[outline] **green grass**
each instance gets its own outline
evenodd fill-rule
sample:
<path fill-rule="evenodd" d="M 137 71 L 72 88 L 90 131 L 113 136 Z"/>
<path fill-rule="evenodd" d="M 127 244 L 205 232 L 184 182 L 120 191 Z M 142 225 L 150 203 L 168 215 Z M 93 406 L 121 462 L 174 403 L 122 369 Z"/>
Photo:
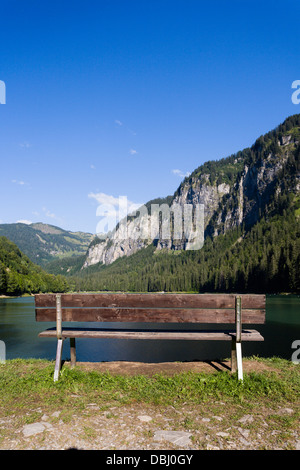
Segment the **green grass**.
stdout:
<path fill-rule="evenodd" d="M 79 439 L 88 442 L 93 441 L 99 433 L 94 424 L 95 415 L 106 422 L 108 427 L 118 422 L 126 423 L 130 427 L 135 416 L 143 412 L 154 418 L 141 432 L 151 440 L 154 430 L 165 425 L 165 416 L 173 430 L 185 430 L 191 432 L 194 448 L 205 449 L 207 442 L 205 435 L 209 434 L 210 443 L 219 446 L 218 432 L 230 433 L 230 438 L 222 440 L 224 446 L 231 446 L 229 441 L 233 440 L 240 447 L 240 429 L 249 433 L 249 439 L 257 449 L 295 449 L 295 438 L 299 435 L 300 409 L 300 366 L 279 358 L 263 359 L 252 357 L 254 369 L 262 365 L 259 372 L 244 373 L 244 382 L 239 382 L 236 376 L 225 371 L 206 373 L 186 372 L 170 376 L 159 374 L 152 376 L 138 375 L 114 374 L 83 370 L 81 366 L 71 369 L 68 364 L 64 364 L 59 382 L 53 383 L 54 362 L 42 360 L 9 360 L 0 366 L 0 420 L 10 425 L 0 428 L 0 446 L 6 447 L 10 441 L 14 442 L 21 438 L 20 430 L 22 426 L 40 421 L 46 415 L 51 425 L 78 423 Z M 238 421 L 248 415 L 253 419 L 242 424 Z M 42 441 L 37 440 L 35 446 L 44 445 Z M 20 448 L 25 445 L 21 440 L 19 444 Z"/>
<path fill-rule="evenodd" d="M 196 373 L 192 372 L 182 373 L 169 377 L 161 374 L 150 377 L 142 375 L 137 376 L 115 375 L 93 371 L 84 371 L 77 368 L 71 369 L 67 366 L 63 367 L 59 381 L 53 383 L 53 362 L 40 360 L 11 360 L 0 366 L 0 398 L 3 410 L 5 414 L 15 413 L 33 405 L 54 408 L 59 405 L 67 410 L 83 410 L 88 403 L 97 401 L 98 406 L 113 402 L 118 405 L 137 402 L 167 406 L 179 406 L 183 403 L 198 404 L 218 400 L 222 400 L 230 404 L 240 404 L 257 405 L 259 401 L 265 405 L 284 402 L 299 402 L 300 380 L 300 371 L 298 365 L 277 358 L 268 360 L 268 364 L 272 366 L 272 370 L 258 373 L 253 372 L 244 374 L 244 382 L 238 381 L 237 377 L 227 372 L 209 373 Z"/>

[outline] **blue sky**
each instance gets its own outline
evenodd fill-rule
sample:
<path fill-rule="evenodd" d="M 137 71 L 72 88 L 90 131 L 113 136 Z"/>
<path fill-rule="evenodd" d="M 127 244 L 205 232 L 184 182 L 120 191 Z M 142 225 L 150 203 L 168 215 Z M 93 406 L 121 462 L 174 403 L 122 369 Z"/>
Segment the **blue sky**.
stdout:
<path fill-rule="evenodd" d="M 6 104 L 0 106 L 0 220 L 3 224 L 21 220 L 50 223 L 72 231 L 80 230 L 95 233 L 99 219 L 95 212 L 102 201 L 116 202 L 120 196 L 126 196 L 129 202 L 140 203 L 174 193 L 184 176 L 208 160 L 223 158 L 253 144 L 256 138 L 275 127 L 290 115 L 300 113 L 300 106 L 292 103 L 292 82 L 300 79 L 299 47 L 300 41 L 299 19 L 300 1 L 197 0 L 117 0 L 79 1 L 1 0 L 0 59 L 0 79 L 6 84 Z"/>

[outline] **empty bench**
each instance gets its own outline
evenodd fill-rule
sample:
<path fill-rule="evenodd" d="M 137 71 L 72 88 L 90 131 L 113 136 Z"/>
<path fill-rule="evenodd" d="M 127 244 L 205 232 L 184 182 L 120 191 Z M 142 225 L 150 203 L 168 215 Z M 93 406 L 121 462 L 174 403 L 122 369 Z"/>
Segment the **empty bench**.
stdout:
<path fill-rule="evenodd" d="M 264 339 L 258 331 L 246 328 L 242 325 L 259 324 L 265 323 L 265 295 L 245 294 L 241 295 L 229 294 L 192 294 L 146 293 L 103 293 L 91 294 L 72 293 L 74 294 L 41 294 L 35 295 L 35 303 L 36 321 L 47 322 L 55 322 L 56 326 L 39 333 L 39 337 L 57 337 L 57 349 L 54 376 L 54 381 L 58 380 L 61 367 L 63 340 L 70 338 L 71 367 L 76 365 L 76 351 L 75 338 L 105 338 L 147 340 L 160 340 L 231 341 L 231 370 L 238 373 L 238 379 L 243 380 L 242 356 L 241 345 L 242 341 L 263 341 Z M 117 327 L 120 322 L 134 323 L 147 322 L 156 324 L 165 323 L 181 323 L 188 327 L 189 324 L 198 324 L 199 329 L 177 331 L 176 329 L 160 330 L 157 326 L 148 330 L 143 330 L 134 328 L 125 330 Z M 99 322 L 103 324 L 98 328 L 62 327 L 63 322 Z M 201 329 L 201 324 L 233 324 L 233 329 L 219 329 L 215 331 Z M 116 328 L 105 328 L 105 322 L 114 322 Z"/>

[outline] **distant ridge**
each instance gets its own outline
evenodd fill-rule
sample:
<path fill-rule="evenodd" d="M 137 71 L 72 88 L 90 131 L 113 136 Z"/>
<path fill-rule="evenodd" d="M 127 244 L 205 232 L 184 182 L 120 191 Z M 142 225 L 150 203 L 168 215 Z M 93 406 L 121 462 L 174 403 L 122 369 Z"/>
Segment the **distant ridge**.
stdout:
<path fill-rule="evenodd" d="M 56 226 L 40 222 L 30 224 L 20 223 L 4 224 L 0 224 L 0 236 L 4 236 L 16 244 L 22 252 L 28 256 L 30 260 L 39 265 L 44 266 L 49 262 L 59 258 L 82 255 L 86 253 L 88 247 L 93 239 L 93 235 L 89 233 L 79 232 L 73 232 L 65 230 Z"/>

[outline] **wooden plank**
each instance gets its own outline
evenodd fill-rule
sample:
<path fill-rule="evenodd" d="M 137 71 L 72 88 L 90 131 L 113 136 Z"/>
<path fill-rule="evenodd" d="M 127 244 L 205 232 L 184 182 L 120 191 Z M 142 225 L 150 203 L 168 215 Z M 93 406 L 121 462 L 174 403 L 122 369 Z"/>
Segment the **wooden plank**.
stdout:
<path fill-rule="evenodd" d="M 64 308 L 62 311 L 62 321 L 97 322 L 125 322 L 182 323 L 235 323 L 235 309 L 203 309 L 161 308 L 139 308 L 135 309 L 131 308 Z M 254 310 L 242 309 L 242 323 L 247 324 L 251 323 L 256 324 L 260 324 L 265 322 L 265 310 Z M 38 308 L 36 311 L 36 321 L 56 321 L 56 309 Z"/>
<path fill-rule="evenodd" d="M 62 307 L 114 307 L 157 308 L 169 308 L 173 307 L 180 308 L 234 308 L 236 294 L 189 294 L 167 293 L 115 293 L 81 294 L 76 293 L 72 294 L 61 294 L 62 303 Z M 242 308 L 250 309 L 265 309 L 265 295 L 247 294 L 241 294 L 242 302 Z M 55 307 L 55 294 L 39 294 L 35 296 L 36 307 Z"/>
<path fill-rule="evenodd" d="M 56 296 L 56 323 L 57 337 L 59 340 L 62 336 L 61 337 L 62 325 L 62 315 L 61 300 L 61 296 L 60 294 Z"/>
<path fill-rule="evenodd" d="M 242 321 L 241 315 L 242 317 L 241 308 L 241 299 L 240 297 L 236 297 L 235 315 L 236 331 L 236 341 L 240 341 L 241 339 L 241 334 L 242 324 L 241 319 Z"/>
<path fill-rule="evenodd" d="M 69 328 L 64 328 L 62 334 L 63 338 L 80 338 L 117 339 L 164 340 L 224 340 L 231 341 L 235 336 L 235 331 L 226 330 L 222 331 L 156 331 L 126 330 L 75 329 Z M 242 341 L 263 341 L 264 339 L 257 330 L 244 330 L 241 335 Z M 56 337 L 56 329 L 49 329 L 39 333 L 39 337 Z"/>

